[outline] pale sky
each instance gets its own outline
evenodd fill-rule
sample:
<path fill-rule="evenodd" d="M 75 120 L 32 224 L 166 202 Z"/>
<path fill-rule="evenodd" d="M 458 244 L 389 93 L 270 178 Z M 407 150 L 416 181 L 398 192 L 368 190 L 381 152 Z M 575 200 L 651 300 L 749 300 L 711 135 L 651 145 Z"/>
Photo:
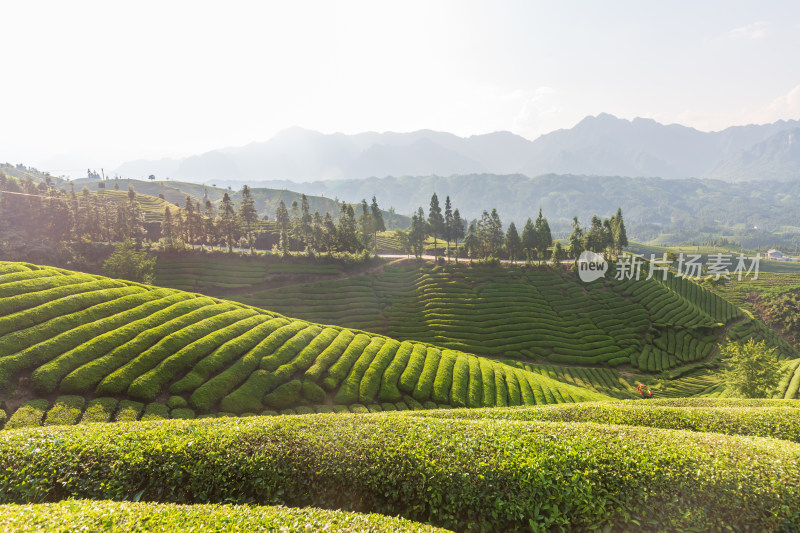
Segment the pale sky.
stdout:
<path fill-rule="evenodd" d="M 193 1 L 32 1 L 0 2 L 0 161 L 20 162 L 50 171 L 104 167 L 108 170 L 129 159 L 187 156 L 212 149 L 267 140 L 286 127 L 297 126 L 327 132 L 442 130 L 465 136 L 507 129 L 530 139 L 555 129 L 572 127 L 585 116 L 605 112 L 629 119 L 640 116 L 710 131 L 734 125 L 800 118 L 800 1 L 663 1 L 374 1 L 213 2 Z"/>

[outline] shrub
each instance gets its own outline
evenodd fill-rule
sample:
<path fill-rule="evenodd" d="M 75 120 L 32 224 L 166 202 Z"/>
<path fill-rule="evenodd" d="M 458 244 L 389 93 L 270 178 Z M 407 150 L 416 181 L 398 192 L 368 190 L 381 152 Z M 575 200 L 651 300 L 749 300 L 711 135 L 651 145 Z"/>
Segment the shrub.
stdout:
<path fill-rule="evenodd" d="M 298 404 L 303 386 L 300 380 L 293 380 L 279 386 L 272 392 L 264 396 L 263 405 L 277 409 L 284 409 Z"/>
<path fill-rule="evenodd" d="M 332 379 L 333 386 L 327 390 L 333 390 L 349 373 L 351 368 L 356 361 L 363 353 L 363 352 L 372 341 L 370 337 L 364 334 L 357 334 L 353 340 L 337 361 L 328 369 L 327 376 Z"/>
<path fill-rule="evenodd" d="M 424 401 L 430 398 L 441 356 L 441 352 L 435 348 L 428 348 L 423 369 L 412 395 L 414 399 L 420 402 Z"/>
<path fill-rule="evenodd" d="M 175 419 L 183 419 L 190 420 L 195 418 L 195 412 L 189 408 L 184 407 L 180 408 L 175 408 L 170 411 L 170 418 Z"/>
<path fill-rule="evenodd" d="M 170 418 L 169 413 L 169 408 L 164 404 L 156 402 L 147 404 L 141 417 L 141 421 L 162 420 Z"/>
<path fill-rule="evenodd" d="M 101 423 L 110 421 L 116 409 L 118 401 L 114 398 L 97 398 L 90 401 L 87 406 L 79 423 L 81 424 L 90 423 Z"/>
<path fill-rule="evenodd" d="M 175 313 L 189 311 L 180 316 L 143 332 L 130 341 L 116 348 L 107 354 L 88 363 L 75 370 L 63 379 L 60 385 L 61 392 L 78 392 L 85 391 L 97 386 L 104 378 L 142 353 L 156 343 L 176 331 L 204 318 L 211 316 L 221 308 L 228 308 L 224 305 L 215 306 L 210 298 L 196 298 L 179 304 L 182 309 Z M 97 387 L 96 392 L 101 393 L 101 387 Z M 120 386 L 119 393 L 125 389 Z"/>
<path fill-rule="evenodd" d="M 693 529 L 771 531 L 800 524 L 799 447 L 794 443 L 679 431 L 593 424 L 496 420 L 425 419 L 401 414 L 323 415 L 293 419 L 272 418 L 161 422 L 157 424 L 49 428 L 8 433 L 0 442 L 0 497 L 5 502 L 74 497 L 101 499 L 131 497 L 180 503 L 221 501 L 343 508 L 357 501 L 361 510 L 433 523 L 454 530 L 516 531 L 530 528 L 531 523 L 550 530 L 610 529 L 636 521 L 658 531 L 685 528 L 686 516 L 691 516 Z M 409 460 L 411 453 L 426 460 Z"/>
<path fill-rule="evenodd" d="M 311 366 L 306 370 L 305 374 L 307 378 L 314 381 L 318 381 L 326 370 L 337 361 L 342 354 L 355 337 L 354 333 L 348 330 L 341 330 L 338 335 L 328 347 L 322 351 Z"/>
<path fill-rule="evenodd" d="M 369 404 L 374 400 L 380 387 L 382 378 L 384 373 L 391 363 L 400 345 L 397 341 L 387 339 L 368 366 L 360 383 L 359 392 L 359 402 Z"/>
<path fill-rule="evenodd" d="M 394 357 L 382 376 L 380 388 L 378 396 L 381 401 L 386 402 L 392 402 L 400 399 L 401 393 L 398 388 L 398 382 L 403 371 L 406 367 L 413 351 L 414 345 L 408 342 L 403 342 L 398 347 Z"/>
<path fill-rule="evenodd" d="M 239 320 L 231 323 L 228 319 L 224 320 L 225 326 L 202 337 L 192 342 L 176 352 L 166 357 L 153 368 L 135 379 L 127 389 L 127 393 L 134 398 L 144 400 L 153 400 L 167 382 L 172 379 L 175 374 L 192 366 L 198 360 L 229 340 L 245 332 L 265 319 L 261 316 L 247 316 L 253 313 L 249 310 L 236 311 Z"/>
<path fill-rule="evenodd" d="M 25 402 L 16 410 L 5 425 L 5 429 L 16 429 L 30 427 L 37 427 L 41 425 L 44 416 L 49 406 L 49 401 L 42 399 L 38 399 Z"/>
<path fill-rule="evenodd" d="M 407 532 L 442 531 L 430 526 L 377 514 L 366 514 L 308 508 L 298 509 L 282 507 L 224 505 L 212 504 L 179 505 L 158 503 L 97 501 L 89 500 L 71 500 L 62 502 L 31 505 L 7 505 L 0 507 L 0 528 L 9 531 L 27 532 L 42 531 L 100 531 L 108 528 L 111 523 L 116 531 L 139 531 L 147 528 L 147 524 L 158 524 L 161 529 L 167 531 L 198 531 L 208 529 L 209 524 L 225 524 L 241 531 L 277 530 L 284 531 L 388 531 Z"/>
<path fill-rule="evenodd" d="M 327 399 L 327 395 L 325 391 L 314 382 L 307 379 L 302 383 L 302 395 L 310 404 L 321 404 Z"/>
<path fill-rule="evenodd" d="M 455 358 L 452 375 L 452 385 L 449 403 L 454 406 L 465 407 L 468 405 L 469 370 L 469 361 L 466 355 L 460 355 Z"/>
<path fill-rule="evenodd" d="M 444 404 L 450 402 L 451 389 L 453 378 L 453 370 L 457 357 L 456 352 L 449 350 L 445 350 L 442 354 L 434 380 L 432 396 L 433 401 Z"/>
<path fill-rule="evenodd" d="M 172 409 L 179 408 L 187 407 L 188 405 L 186 399 L 180 396 L 170 396 L 168 399 L 166 404 L 168 408 Z"/>
<path fill-rule="evenodd" d="M 371 339 L 370 343 L 364 349 L 354 364 L 347 378 L 341 386 L 334 398 L 334 402 L 341 404 L 350 404 L 358 401 L 361 382 L 364 375 L 378 352 L 387 340 L 382 338 L 376 337 Z"/>
<path fill-rule="evenodd" d="M 117 412 L 114 418 L 115 422 L 137 421 L 144 408 L 144 404 L 129 400 L 121 400 L 119 403 Z"/>
<path fill-rule="evenodd" d="M 257 368 L 262 358 L 266 354 L 271 353 L 299 331 L 306 327 L 305 323 L 298 321 L 293 321 L 277 329 L 271 333 L 240 359 L 225 370 L 198 388 L 190 397 L 190 404 L 201 411 L 209 411 L 213 406 L 250 377 Z M 259 397 L 263 394 L 263 389 L 258 393 Z"/>
<path fill-rule="evenodd" d="M 408 363 L 400 378 L 398 388 L 405 393 L 412 393 L 415 389 L 424 368 L 427 353 L 427 349 L 424 345 L 418 344 L 414 344 L 412 353 Z"/>
<path fill-rule="evenodd" d="M 52 407 L 48 412 L 44 420 L 43 425 L 47 426 L 52 425 L 73 425 L 77 423 L 83 410 L 86 401 L 83 397 L 70 395 L 71 396 L 61 396 L 56 399 Z"/>

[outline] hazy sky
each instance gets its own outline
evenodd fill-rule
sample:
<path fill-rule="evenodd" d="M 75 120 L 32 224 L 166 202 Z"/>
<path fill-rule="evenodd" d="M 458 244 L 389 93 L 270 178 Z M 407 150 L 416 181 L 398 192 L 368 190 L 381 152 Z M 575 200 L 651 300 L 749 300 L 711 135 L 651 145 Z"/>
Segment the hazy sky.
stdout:
<path fill-rule="evenodd" d="M 183 156 L 216 148 L 266 140 L 282 129 L 296 125 L 325 132 L 404 131 L 426 128 L 468 135 L 507 129 L 531 139 L 558 128 L 570 128 L 584 116 L 607 112 L 627 119 L 642 116 L 712 131 L 739 124 L 800 118 L 800 2 L 667 1 L 499 1 L 297 2 L 176 1 L 98 2 L 31 1 L 0 2 L 0 66 L 0 161 L 23 162 L 49 171 L 89 167 L 110 169 L 127 159 Z"/>

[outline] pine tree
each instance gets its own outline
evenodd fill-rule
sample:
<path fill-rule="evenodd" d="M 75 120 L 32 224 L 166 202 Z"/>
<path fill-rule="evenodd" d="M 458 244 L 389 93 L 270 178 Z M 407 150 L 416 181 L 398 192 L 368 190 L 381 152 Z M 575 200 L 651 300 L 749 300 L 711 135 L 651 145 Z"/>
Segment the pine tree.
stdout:
<path fill-rule="evenodd" d="M 425 219 L 423 208 L 419 207 L 416 214 L 412 215 L 412 222 L 410 239 L 412 248 L 415 255 L 418 259 L 421 258 L 424 253 L 424 245 L 426 237 L 427 237 L 428 229 Z"/>
<path fill-rule="evenodd" d="M 365 199 L 362 199 L 361 206 L 361 213 L 358 219 L 358 226 L 361 236 L 361 242 L 365 248 L 369 248 L 372 239 L 375 222 L 369 207 Z"/>
<path fill-rule="evenodd" d="M 512 261 L 516 261 L 522 250 L 522 243 L 514 222 L 511 222 L 506 233 L 505 240 L 505 244 L 509 257 Z"/>
<path fill-rule="evenodd" d="M 464 224 L 461 218 L 459 210 L 457 208 L 453 213 L 451 233 L 452 237 L 455 243 L 456 253 L 456 260 L 459 256 L 458 251 L 458 245 L 459 239 L 464 238 L 465 233 L 464 228 Z"/>
<path fill-rule="evenodd" d="M 534 227 L 538 235 L 537 255 L 540 260 L 546 260 L 546 254 L 548 249 L 552 244 L 552 236 L 547 219 L 543 216 L 541 207 L 536 221 Z"/>
<path fill-rule="evenodd" d="M 442 235 L 444 224 L 444 220 L 438 198 L 435 192 L 434 192 L 431 198 L 430 203 L 428 219 L 429 230 L 434 239 L 434 255 L 438 256 L 437 241 L 437 236 Z"/>
<path fill-rule="evenodd" d="M 373 196 L 371 206 L 370 205 L 372 220 L 373 218 L 373 250 L 377 250 L 377 232 L 381 232 L 386 231 L 386 227 L 382 213 L 379 207 L 375 196 Z"/>
<path fill-rule="evenodd" d="M 444 237 L 447 242 L 447 256 L 449 262 L 450 256 L 450 242 L 453 237 L 453 215 L 451 201 L 449 195 L 446 197 L 444 215 L 444 227 L 443 231 Z"/>
<path fill-rule="evenodd" d="M 234 243 L 237 239 L 239 222 L 233 203 L 226 191 L 223 196 L 220 208 L 219 217 L 220 227 L 229 253 L 232 253 Z"/>
<path fill-rule="evenodd" d="M 300 240 L 307 246 L 313 247 L 312 243 L 313 239 L 313 231 L 312 226 L 313 222 L 313 218 L 310 212 L 310 207 L 308 199 L 306 195 L 302 193 L 301 198 L 300 232 Z"/>
<path fill-rule="evenodd" d="M 527 261 L 531 261 L 534 257 L 540 247 L 540 236 L 535 227 L 530 217 L 529 217 L 523 229 L 522 238 L 522 245 L 526 253 Z"/>
<path fill-rule="evenodd" d="M 569 238 L 569 248 L 568 252 L 571 257 L 576 260 L 578 259 L 585 249 L 585 230 L 580 224 L 577 216 L 574 216 L 572 223 L 572 232 Z"/>
<path fill-rule="evenodd" d="M 621 208 L 618 209 L 615 215 L 612 219 L 612 239 L 616 255 L 619 256 L 624 248 L 629 245 L 627 235 L 622 213 Z"/>
<path fill-rule="evenodd" d="M 336 248 L 338 240 L 337 230 L 330 213 L 326 213 L 323 221 L 322 234 L 322 238 L 325 247 L 329 254 Z"/>
<path fill-rule="evenodd" d="M 249 187 L 246 184 L 242 186 L 241 195 L 242 196 L 239 209 L 239 217 L 245 228 L 247 241 L 251 251 L 251 255 L 255 253 L 255 245 L 253 231 L 258 221 L 258 213 L 255 207 L 255 203 Z"/>
<path fill-rule="evenodd" d="M 351 252 L 357 252 L 361 250 L 361 244 L 358 237 L 358 231 L 357 224 L 353 208 L 343 201 L 340 207 L 340 215 L 337 222 L 336 232 L 337 242 L 337 248 L 342 251 Z"/>
<path fill-rule="evenodd" d="M 288 242 L 289 238 L 288 234 L 291 221 L 289 213 L 283 200 L 281 199 L 276 210 L 276 220 L 279 230 L 279 246 L 282 252 L 285 254 L 289 251 L 289 244 Z"/>
<path fill-rule="evenodd" d="M 472 221 L 469 225 L 464 241 L 464 246 L 467 256 L 472 257 L 479 253 L 481 245 L 478 226 L 479 223 Z"/>

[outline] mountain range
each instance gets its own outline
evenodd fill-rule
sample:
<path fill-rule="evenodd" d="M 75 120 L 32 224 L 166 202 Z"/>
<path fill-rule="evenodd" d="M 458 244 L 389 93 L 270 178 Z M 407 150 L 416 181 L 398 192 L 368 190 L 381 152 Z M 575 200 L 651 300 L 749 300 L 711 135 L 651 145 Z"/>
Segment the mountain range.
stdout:
<path fill-rule="evenodd" d="M 532 177 L 543 174 L 608 175 L 673 179 L 712 178 L 728 181 L 789 180 L 800 178 L 800 120 L 791 120 L 762 125 L 733 126 L 718 132 L 704 132 L 678 124 L 664 125 L 648 118 L 621 119 L 608 114 L 587 117 L 572 128 L 554 131 L 531 141 L 509 132 L 497 132 L 463 138 L 450 133 L 426 130 L 404 133 L 325 134 L 300 128 L 286 129 L 268 141 L 215 150 L 181 159 L 139 160 L 125 163 L 115 171 L 122 177 L 144 178 L 152 174 L 156 177 L 238 185 L 268 180 L 310 181 L 395 176 L 446 176 L 466 174 L 520 174 Z"/>

